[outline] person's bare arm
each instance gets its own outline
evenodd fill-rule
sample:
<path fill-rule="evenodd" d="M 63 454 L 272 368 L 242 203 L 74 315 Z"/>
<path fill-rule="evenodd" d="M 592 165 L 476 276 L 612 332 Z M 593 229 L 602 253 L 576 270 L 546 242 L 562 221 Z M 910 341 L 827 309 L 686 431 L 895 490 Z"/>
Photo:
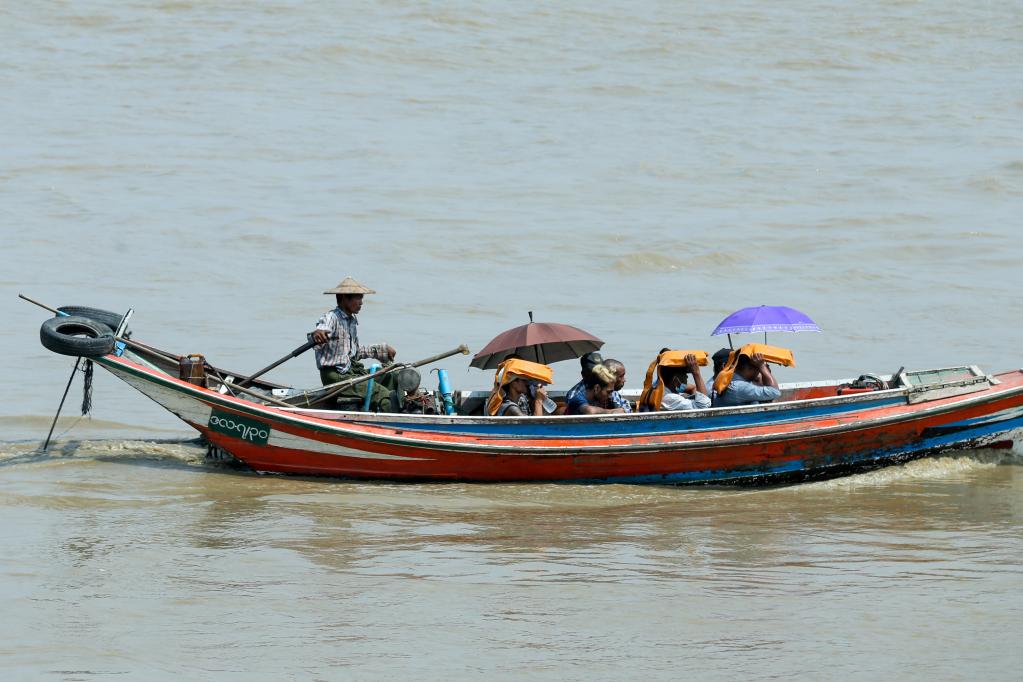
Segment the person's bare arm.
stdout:
<path fill-rule="evenodd" d="M 751 359 L 760 373 L 763 385 L 779 389 L 778 383 L 771 371 L 768 364 L 761 354 L 755 353 Z"/>
<path fill-rule="evenodd" d="M 591 405 L 586 405 L 580 408 L 580 414 L 601 414 L 620 413 L 624 413 L 624 408 L 617 407 L 615 408 L 603 408 Z"/>
<path fill-rule="evenodd" d="M 532 414 L 535 416 L 542 416 L 545 414 L 544 407 L 544 402 L 547 397 L 547 392 L 545 386 L 539 386 L 536 390 L 532 402 Z"/>
<path fill-rule="evenodd" d="M 696 356 L 693 354 L 688 354 L 686 357 L 687 368 L 695 383 L 695 390 L 705 395 L 708 395 L 707 389 L 704 380 L 700 371 L 698 362 Z"/>
<path fill-rule="evenodd" d="M 503 412 L 503 416 L 525 416 L 519 407 L 515 405 L 511 405 Z"/>

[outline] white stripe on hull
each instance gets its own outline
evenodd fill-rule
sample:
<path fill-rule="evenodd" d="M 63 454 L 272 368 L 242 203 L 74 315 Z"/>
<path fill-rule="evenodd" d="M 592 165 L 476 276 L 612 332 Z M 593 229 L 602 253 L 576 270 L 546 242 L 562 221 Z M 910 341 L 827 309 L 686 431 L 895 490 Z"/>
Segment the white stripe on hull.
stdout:
<path fill-rule="evenodd" d="M 317 453 L 365 459 L 389 460 L 424 461 L 431 458 L 419 458 L 368 452 L 346 448 L 342 446 L 334 445 L 283 432 L 272 430 L 268 445 L 278 447 Z"/>
<path fill-rule="evenodd" d="M 213 410 L 209 405 L 178 391 L 164 387 L 157 383 L 136 377 L 113 366 L 112 373 L 183 420 L 192 424 L 207 425 Z M 276 430 L 271 428 L 267 446 L 355 458 L 381 460 L 395 460 L 422 461 L 423 458 L 408 457 L 355 450 Z"/>

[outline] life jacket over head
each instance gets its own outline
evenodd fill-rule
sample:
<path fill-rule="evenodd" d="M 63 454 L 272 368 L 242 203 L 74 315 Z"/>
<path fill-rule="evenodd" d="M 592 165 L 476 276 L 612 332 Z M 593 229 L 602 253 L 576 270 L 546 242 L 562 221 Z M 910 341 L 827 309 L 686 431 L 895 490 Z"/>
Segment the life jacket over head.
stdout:
<path fill-rule="evenodd" d="M 687 367 L 686 356 L 692 353 L 697 359 L 698 366 L 708 366 L 708 353 L 702 350 L 667 350 L 658 355 L 648 368 L 644 382 L 643 391 L 638 403 L 638 409 L 645 409 L 651 411 L 660 410 L 665 388 L 661 370 L 665 367 Z"/>
<path fill-rule="evenodd" d="M 733 378 L 740 356 L 745 356 L 751 358 L 755 354 L 760 353 L 767 362 L 789 367 L 795 367 L 794 357 L 791 350 L 765 344 L 751 343 L 743 346 L 739 349 L 731 351 L 728 361 L 715 378 L 714 383 L 714 391 L 719 395 L 725 391 Z"/>
<path fill-rule="evenodd" d="M 520 359 L 511 359 L 504 361 L 499 365 L 495 374 L 494 385 L 487 406 L 487 415 L 495 416 L 504 401 L 504 387 L 516 379 L 523 377 L 551 385 L 553 378 L 553 369 L 547 365 Z"/>

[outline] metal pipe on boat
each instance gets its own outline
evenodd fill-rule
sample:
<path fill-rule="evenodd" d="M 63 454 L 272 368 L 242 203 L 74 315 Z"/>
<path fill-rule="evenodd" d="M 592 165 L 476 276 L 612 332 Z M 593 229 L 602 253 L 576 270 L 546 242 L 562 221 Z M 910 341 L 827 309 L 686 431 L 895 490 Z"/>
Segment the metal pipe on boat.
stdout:
<path fill-rule="evenodd" d="M 115 342 L 125 343 L 128 346 L 142 349 L 165 357 L 179 362 L 182 356 L 176 355 L 139 342 L 115 335 Z M 68 314 L 19 293 L 18 297 L 51 312 L 57 316 L 68 316 Z"/>
<path fill-rule="evenodd" d="M 55 315 L 61 315 L 61 312 L 54 308 L 39 302 L 26 296 L 23 294 L 19 293 L 18 297 L 26 301 L 36 305 L 45 309 L 51 312 Z"/>
<path fill-rule="evenodd" d="M 115 342 L 124 344 L 130 347 L 140 349 L 180 363 L 183 356 L 168 352 L 143 343 L 119 336 L 115 335 Z M 67 316 L 69 314 L 37 301 L 22 294 L 18 294 L 18 297 L 51 312 L 56 316 Z M 246 379 L 249 377 L 238 377 L 242 379 Z"/>

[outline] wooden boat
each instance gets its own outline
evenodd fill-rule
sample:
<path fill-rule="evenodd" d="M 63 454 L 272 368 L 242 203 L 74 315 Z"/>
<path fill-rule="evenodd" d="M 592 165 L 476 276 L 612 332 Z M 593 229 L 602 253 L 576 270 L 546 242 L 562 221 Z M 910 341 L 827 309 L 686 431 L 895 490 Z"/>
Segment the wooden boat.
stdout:
<path fill-rule="evenodd" d="M 107 354 L 94 361 L 198 430 L 209 443 L 211 454 L 232 457 L 258 471 L 353 478 L 413 481 L 549 481 L 684 484 L 764 484 L 820 478 L 902 462 L 954 448 L 1009 447 L 1023 425 L 1023 369 L 990 376 L 974 366 L 897 373 L 890 378 L 894 388 L 845 392 L 845 380 L 782 385 L 783 397 L 772 404 L 678 412 L 521 418 L 473 416 L 486 394 L 478 391 L 456 394 L 457 415 L 376 414 L 292 405 L 300 391 L 255 380 L 244 395 L 237 391 L 228 371 L 212 368 L 197 384 L 179 378 L 178 356 L 130 341 L 121 355 Z"/>

